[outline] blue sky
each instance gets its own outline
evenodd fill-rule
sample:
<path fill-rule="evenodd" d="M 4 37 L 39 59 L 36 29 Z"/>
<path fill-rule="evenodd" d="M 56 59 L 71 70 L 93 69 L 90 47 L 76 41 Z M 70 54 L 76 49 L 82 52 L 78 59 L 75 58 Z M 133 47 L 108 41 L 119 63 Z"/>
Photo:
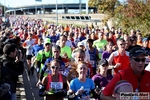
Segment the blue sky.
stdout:
<path fill-rule="evenodd" d="M 12 7 L 22 6 L 29 5 L 42 4 L 55 4 L 56 2 L 56 0 L 42 0 L 42 2 L 35 2 L 35 0 L 0 0 L 0 4 L 1 3 L 7 6 Z M 79 0 L 57 0 L 59 4 L 60 2 L 61 4 L 64 3 L 79 3 Z M 89 0 L 81 0 L 83 4 L 84 3 L 85 3 Z M 121 0 L 119 1 L 123 1 L 125 0 Z"/>
<path fill-rule="evenodd" d="M 22 6 L 29 5 L 42 4 L 49 4 L 47 3 L 51 4 L 55 4 L 56 2 L 56 0 L 42 0 L 42 2 L 35 2 L 35 0 L 0 0 L 1 3 L 7 6 L 12 7 Z M 61 4 L 64 3 L 79 3 L 79 0 L 57 0 L 59 4 L 60 2 Z M 85 3 L 89 0 L 82 0 L 82 3 Z"/>

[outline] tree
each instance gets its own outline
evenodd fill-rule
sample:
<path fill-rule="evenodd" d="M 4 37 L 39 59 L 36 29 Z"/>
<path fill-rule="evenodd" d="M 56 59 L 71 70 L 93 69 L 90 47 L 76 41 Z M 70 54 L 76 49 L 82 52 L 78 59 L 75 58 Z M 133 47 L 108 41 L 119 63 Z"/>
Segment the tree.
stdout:
<path fill-rule="evenodd" d="M 144 32 L 144 35 L 148 34 L 149 30 L 150 32 L 150 26 L 149 28 L 150 24 L 150 0 L 127 0 L 127 1 L 123 3 L 120 7 L 118 6 L 115 10 L 115 16 L 113 17 L 115 22 L 115 25 L 118 26 L 122 27 L 124 30 L 124 31 L 128 32 L 132 29 L 138 30 L 138 29 L 142 31 L 143 34 Z"/>
<path fill-rule="evenodd" d="M 108 20 L 114 16 L 114 11 L 116 7 L 117 5 L 118 7 L 119 1 L 117 0 L 89 0 L 88 4 L 89 4 L 90 7 L 96 7 L 97 8 L 97 12 L 100 13 L 107 15 L 107 17 L 106 15 L 103 21 L 102 19 L 102 21 L 105 27 L 106 25 Z"/>
<path fill-rule="evenodd" d="M 96 7 L 99 13 L 105 14 L 106 15 L 104 19 L 102 20 L 105 27 L 109 19 L 113 19 L 114 24 L 116 27 L 120 27 L 126 32 L 130 32 L 131 29 L 140 30 L 143 34 L 144 35 L 148 35 L 150 31 L 150 0 L 127 0 L 122 3 L 121 3 L 117 0 L 89 0 L 89 6 L 92 7 Z"/>

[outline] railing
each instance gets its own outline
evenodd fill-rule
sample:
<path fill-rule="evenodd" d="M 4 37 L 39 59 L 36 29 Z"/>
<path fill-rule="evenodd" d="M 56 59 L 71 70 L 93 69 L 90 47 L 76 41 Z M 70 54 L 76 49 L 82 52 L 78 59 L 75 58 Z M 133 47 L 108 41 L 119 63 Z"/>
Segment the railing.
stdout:
<path fill-rule="evenodd" d="M 91 20 L 91 16 L 62 16 L 62 20 Z"/>

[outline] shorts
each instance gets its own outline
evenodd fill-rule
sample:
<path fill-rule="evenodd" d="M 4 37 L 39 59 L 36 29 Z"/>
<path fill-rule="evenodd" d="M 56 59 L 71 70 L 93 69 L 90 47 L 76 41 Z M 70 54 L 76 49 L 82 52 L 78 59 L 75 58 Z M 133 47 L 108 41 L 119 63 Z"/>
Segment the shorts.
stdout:
<path fill-rule="evenodd" d="M 33 55 L 26 55 L 26 59 L 29 60 L 31 60 L 32 56 Z"/>

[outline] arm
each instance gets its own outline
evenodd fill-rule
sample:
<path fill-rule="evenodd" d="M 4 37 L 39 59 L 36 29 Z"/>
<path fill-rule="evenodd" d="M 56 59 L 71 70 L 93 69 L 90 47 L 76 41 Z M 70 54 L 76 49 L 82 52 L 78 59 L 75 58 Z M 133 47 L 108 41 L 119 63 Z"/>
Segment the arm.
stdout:
<path fill-rule="evenodd" d="M 109 82 L 103 91 L 101 92 L 100 99 L 105 100 L 115 100 L 113 96 L 112 97 L 114 89 L 116 84 L 120 79 L 120 75 L 118 74 L 116 74 L 113 79 Z"/>
<path fill-rule="evenodd" d="M 41 71 L 40 76 L 40 78 L 41 82 L 44 76 L 44 73 L 46 70 L 48 66 L 46 65 L 51 62 L 50 61 L 48 58 L 45 62 L 45 63 Z"/>
<path fill-rule="evenodd" d="M 34 45 L 32 49 L 32 53 L 35 57 L 35 49 L 34 51 L 35 46 Z"/>
<path fill-rule="evenodd" d="M 98 62 L 99 60 L 99 53 L 97 49 L 96 50 L 96 56 Z"/>
<path fill-rule="evenodd" d="M 114 65 L 112 65 L 112 64 L 114 57 L 114 51 L 110 56 L 108 60 L 109 65 L 110 65 L 108 69 L 118 68 L 121 64 L 122 63 L 117 63 Z"/>
<path fill-rule="evenodd" d="M 113 65 L 112 64 L 114 58 L 114 54 L 112 53 L 109 58 L 108 61 L 109 65 Z"/>

